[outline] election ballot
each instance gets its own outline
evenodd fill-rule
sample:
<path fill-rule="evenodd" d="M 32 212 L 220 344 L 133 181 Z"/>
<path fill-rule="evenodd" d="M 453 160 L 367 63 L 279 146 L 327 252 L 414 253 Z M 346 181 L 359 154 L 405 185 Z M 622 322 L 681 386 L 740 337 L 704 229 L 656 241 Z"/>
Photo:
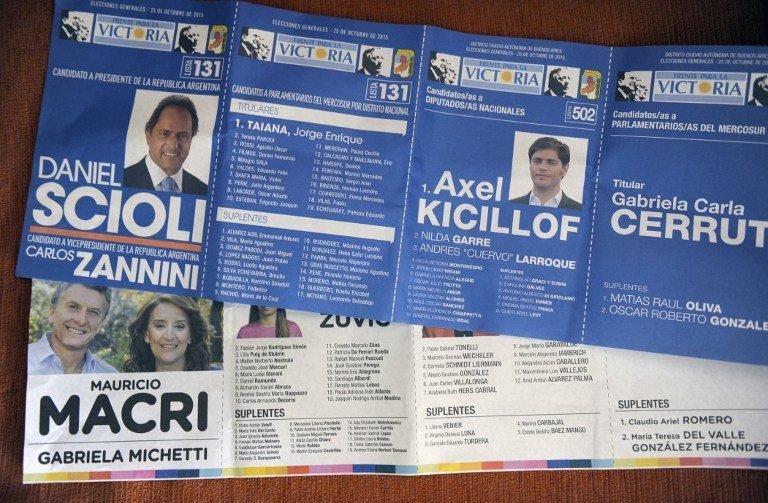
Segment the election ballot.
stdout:
<path fill-rule="evenodd" d="M 57 0 L 47 75 L 17 273 L 34 279 L 30 317 L 24 477 L 27 482 L 354 473 L 419 474 L 487 470 L 672 467 L 768 468 L 768 304 L 765 299 L 768 172 L 761 168 L 768 154 L 768 49 L 764 47 L 613 47 L 463 34 L 430 26 L 396 25 L 313 16 L 241 2 Z"/>
<path fill-rule="evenodd" d="M 183 296 L 34 280 L 31 315 L 23 480 L 33 482 L 366 473 L 411 475 L 460 471 L 607 468 L 697 467 L 768 468 L 767 367 L 442 328 L 416 326 L 338 315 L 310 313 L 281 308 L 217 303 Z M 78 355 L 83 363 L 80 371 L 66 372 L 66 363 Z"/>

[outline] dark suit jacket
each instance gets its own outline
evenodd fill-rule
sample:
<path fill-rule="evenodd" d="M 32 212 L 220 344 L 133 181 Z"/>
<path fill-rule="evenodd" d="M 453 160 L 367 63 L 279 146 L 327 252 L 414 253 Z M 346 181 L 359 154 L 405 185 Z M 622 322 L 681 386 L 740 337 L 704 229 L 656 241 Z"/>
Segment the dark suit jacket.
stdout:
<path fill-rule="evenodd" d="M 123 173 L 123 177 L 122 186 L 127 187 L 151 190 L 155 190 L 144 157 L 139 162 L 126 168 Z M 187 194 L 192 194 L 202 196 L 207 196 L 208 185 L 186 171 L 183 171 L 181 192 Z"/>
<path fill-rule="evenodd" d="M 570 198 L 564 193 L 558 206 L 559 210 L 560 209 L 582 210 L 582 204 Z M 510 202 L 528 205 L 529 203 L 531 191 L 525 195 L 517 198 L 511 199 Z"/>
<path fill-rule="evenodd" d="M 64 25 L 61 25 L 59 31 L 59 38 L 69 40 L 77 40 L 76 32 L 68 30 Z"/>
<path fill-rule="evenodd" d="M 616 89 L 615 98 L 616 101 L 634 101 L 631 97 L 630 93 L 624 91 L 621 87 L 617 87 Z"/>
<path fill-rule="evenodd" d="M 567 97 L 567 95 L 566 94 L 560 95 L 555 94 L 551 89 L 547 89 L 544 93 L 545 96 L 558 97 Z"/>

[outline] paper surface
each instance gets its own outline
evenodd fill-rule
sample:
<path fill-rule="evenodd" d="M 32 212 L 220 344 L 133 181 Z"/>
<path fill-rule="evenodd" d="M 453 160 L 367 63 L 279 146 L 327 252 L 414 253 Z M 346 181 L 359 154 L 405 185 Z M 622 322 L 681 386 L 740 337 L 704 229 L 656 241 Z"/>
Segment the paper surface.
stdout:
<path fill-rule="evenodd" d="M 682 466 L 766 467 L 765 365 L 768 361 L 765 247 L 768 208 L 765 171 L 768 52 L 764 47 L 609 47 L 463 34 L 428 26 L 391 25 L 313 16 L 242 3 L 142 2 L 99 7 L 75 0 L 58 2 L 17 273 L 35 279 L 31 314 L 25 481 L 278 475 L 313 473 L 429 473 L 478 470 Z"/>
<path fill-rule="evenodd" d="M 460 34 L 432 27 L 388 25 L 310 16 L 247 4 L 219 3 L 174 10 L 150 3 L 129 7 L 146 15 L 136 18 L 62 2 L 57 7 L 59 31 L 52 34 L 51 56 L 18 271 L 19 275 L 179 293 L 230 302 L 266 304 L 301 310 L 752 363 L 767 363 L 766 306 L 759 287 L 765 282 L 766 178 L 756 166 L 766 154 L 765 100 L 768 54 L 763 47 L 617 48 Z M 184 142 L 177 145 L 161 137 L 168 98 L 183 116 Z M 160 186 L 166 177 L 173 178 L 171 193 Z M 83 40 L 67 39 L 73 24 Z"/>

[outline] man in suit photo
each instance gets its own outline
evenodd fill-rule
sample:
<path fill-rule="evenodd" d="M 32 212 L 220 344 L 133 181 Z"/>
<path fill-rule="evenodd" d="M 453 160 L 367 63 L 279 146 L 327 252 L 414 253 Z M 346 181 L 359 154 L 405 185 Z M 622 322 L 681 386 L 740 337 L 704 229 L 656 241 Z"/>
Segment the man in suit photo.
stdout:
<path fill-rule="evenodd" d="M 259 31 L 256 28 L 242 27 L 240 43 L 238 49 L 238 54 L 244 56 L 260 60 L 269 60 L 271 56 L 271 47 L 269 42 L 263 38 Z"/>
<path fill-rule="evenodd" d="M 428 78 L 431 81 L 447 84 L 456 85 L 458 73 L 453 63 L 447 55 L 432 51 L 430 58 L 430 64 Z"/>
<path fill-rule="evenodd" d="M 92 19 L 88 20 L 85 18 L 89 14 L 68 10 L 62 10 L 61 19 L 59 30 L 59 38 L 67 40 L 82 42 L 86 42 L 90 41 L 90 27 Z"/>
<path fill-rule="evenodd" d="M 617 84 L 615 96 L 615 101 L 632 101 L 647 102 L 649 92 L 648 87 L 649 83 L 643 77 L 643 72 L 636 72 L 620 71 L 617 75 Z"/>
<path fill-rule="evenodd" d="M 203 53 L 198 46 L 200 39 L 200 33 L 197 32 L 192 25 L 181 27 L 179 33 L 177 46 L 172 50 L 175 52 L 180 52 L 186 54 Z"/>
<path fill-rule="evenodd" d="M 568 145 L 552 137 L 541 137 L 534 141 L 528 151 L 529 166 L 533 187 L 528 194 L 509 200 L 514 203 L 563 209 L 582 210 L 582 204 L 568 197 L 561 189 L 561 182 L 568 173 L 570 158 L 570 150 Z"/>
<path fill-rule="evenodd" d="M 571 86 L 571 78 L 564 68 L 556 68 L 551 71 L 549 75 L 547 88 L 544 94 L 545 96 L 568 97 Z"/>
<path fill-rule="evenodd" d="M 101 359 L 93 355 L 89 348 L 90 343 L 100 332 L 105 322 L 112 298 L 112 293 L 109 287 L 64 282 L 58 285 L 51 297 L 48 316 L 51 328 L 37 341 L 29 345 L 28 354 L 28 375 L 66 374 L 115 373 L 116 369 Z"/>
<path fill-rule="evenodd" d="M 385 54 L 383 53 L 381 49 L 374 47 L 369 47 L 362 52 L 360 67 L 356 72 L 371 76 L 381 76 L 384 74 L 384 70 L 383 66 L 386 60 Z"/>
<path fill-rule="evenodd" d="M 184 169 L 183 165 L 188 156 L 193 136 L 197 135 L 199 123 L 197 112 L 194 104 L 188 97 L 180 95 L 170 95 L 159 102 L 145 126 L 145 136 L 148 148 L 148 154 L 136 163 L 126 168 L 123 174 L 122 186 L 143 189 L 190 194 L 201 196 L 207 195 L 208 185 Z"/>

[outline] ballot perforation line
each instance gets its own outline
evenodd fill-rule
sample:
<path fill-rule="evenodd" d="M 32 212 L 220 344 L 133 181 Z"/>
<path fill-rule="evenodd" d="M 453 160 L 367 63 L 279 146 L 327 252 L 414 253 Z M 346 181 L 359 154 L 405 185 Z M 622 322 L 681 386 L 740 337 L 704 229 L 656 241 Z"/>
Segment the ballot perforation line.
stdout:
<path fill-rule="evenodd" d="M 416 86 L 416 96 L 414 100 L 414 111 L 413 124 L 409 149 L 408 166 L 406 176 L 406 185 L 405 189 L 403 211 L 400 230 L 400 242 L 398 248 L 398 253 L 396 266 L 393 299 L 391 308 L 390 319 L 394 319 L 394 314 L 398 292 L 397 288 L 399 280 L 400 264 L 402 254 L 403 238 L 403 234 L 408 204 L 408 193 L 410 185 L 412 163 L 418 112 L 418 105 L 420 97 L 421 85 L 421 78 L 423 71 L 423 61 L 424 49 L 426 38 L 426 24 L 422 31 L 422 42 L 420 50 L 418 76 Z"/>
<path fill-rule="evenodd" d="M 219 165 L 219 159 L 223 141 L 222 134 L 228 85 L 229 74 L 232 58 L 232 54 L 236 38 L 234 34 L 239 8 L 239 0 L 235 1 L 235 7 L 230 40 L 230 44 L 227 57 L 227 63 L 225 68 L 224 85 L 224 90 L 222 97 L 219 125 L 217 133 L 219 140 L 217 146 L 213 169 L 211 186 L 209 192 L 212 196 L 216 194 L 215 190 L 217 178 L 217 172 Z M 203 258 L 203 272 L 201 282 L 201 297 L 204 296 L 206 283 L 208 250 L 210 246 L 206 246 Z M 213 196 L 210 202 L 206 232 L 206 239 L 210 245 L 210 230 L 212 225 L 213 211 Z"/>
<path fill-rule="evenodd" d="M 603 347 L 604 359 L 605 385 L 607 398 L 608 410 L 608 417 L 609 433 L 611 453 L 611 460 L 616 458 L 614 446 L 614 437 L 612 425 L 611 408 L 610 406 L 611 402 L 610 394 L 609 377 L 608 364 L 609 366 L 608 357 L 608 349 Z"/>
<path fill-rule="evenodd" d="M 418 112 L 418 106 L 421 88 L 421 77 L 423 72 L 424 50 L 426 39 L 426 25 L 422 30 L 422 39 L 420 48 L 418 74 L 416 86 L 416 96 L 414 102 L 414 113 L 409 152 L 404 199 L 403 211 L 400 230 L 400 242 L 398 248 L 398 254 L 396 264 L 394 288 L 390 317 L 393 320 L 396 303 L 398 296 L 398 287 L 403 241 L 404 243 L 403 235 L 408 204 L 408 199 L 411 176 L 411 170 L 413 162 L 413 155 Z M 411 331 L 411 343 L 413 359 L 413 379 L 412 383 L 413 405 L 413 410 L 417 410 L 416 375 L 416 343 L 413 325 Z M 413 420 L 413 436 L 415 440 L 418 435 L 418 414 L 415 414 Z M 419 462 L 419 442 L 415 442 L 415 465 L 418 466 Z"/>
<path fill-rule="evenodd" d="M 599 184 L 599 178 L 605 134 L 605 126 L 607 115 L 607 104 L 610 86 L 610 78 L 612 63 L 613 47 L 611 47 L 609 53 L 609 57 L 606 81 L 605 86 L 605 93 L 603 105 L 603 119 L 600 134 L 600 141 L 598 151 L 598 157 L 596 165 L 593 200 L 591 224 L 587 264 L 584 305 L 581 336 L 581 343 L 584 344 L 586 325 L 587 311 L 588 307 L 593 245 L 595 232 L 595 223 L 597 211 L 597 196 Z"/>
<path fill-rule="evenodd" d="M 219 156 L 223 140 L 221 133 L 223 127 L 224 115 L 227 93 L 230 66 L 232 59 L 232 54 L 236 39 L 235 34 L 235 30 L 239 9 L 239 0 L 235 0 L 235 9 L 232 24 L 230 42 L 225 72 L 224 85 L 224 92 L 222 98 L 222 111 L 219 124 L 219 142 L 217 148 L 214 167 L 214 175 L 211 190 L 211 194 L 215 194 L 216 172 L 219 162 Z M 221 422 L 220 445 L 220 459 L 219 466 L 224 467 L 224 417 L 225 401 L 222 396 L 220 420 Z M 206 234 L 210 245 L 210 228 L 212 224 L 213 202 L 211 200 L 208 219 L 208 227 Z M 202 289 L 205 293 L 205 284 L 207 267 L 203 267 Z M 207 254 L 209 246 L 206 246 L 204 258 L 204 264 L 207 265 Z M 223 376 L 221 374 L 222 385 L 221 389 L 224 389 Z M 236 456 L 233 448 L 233 460 Z"/>

